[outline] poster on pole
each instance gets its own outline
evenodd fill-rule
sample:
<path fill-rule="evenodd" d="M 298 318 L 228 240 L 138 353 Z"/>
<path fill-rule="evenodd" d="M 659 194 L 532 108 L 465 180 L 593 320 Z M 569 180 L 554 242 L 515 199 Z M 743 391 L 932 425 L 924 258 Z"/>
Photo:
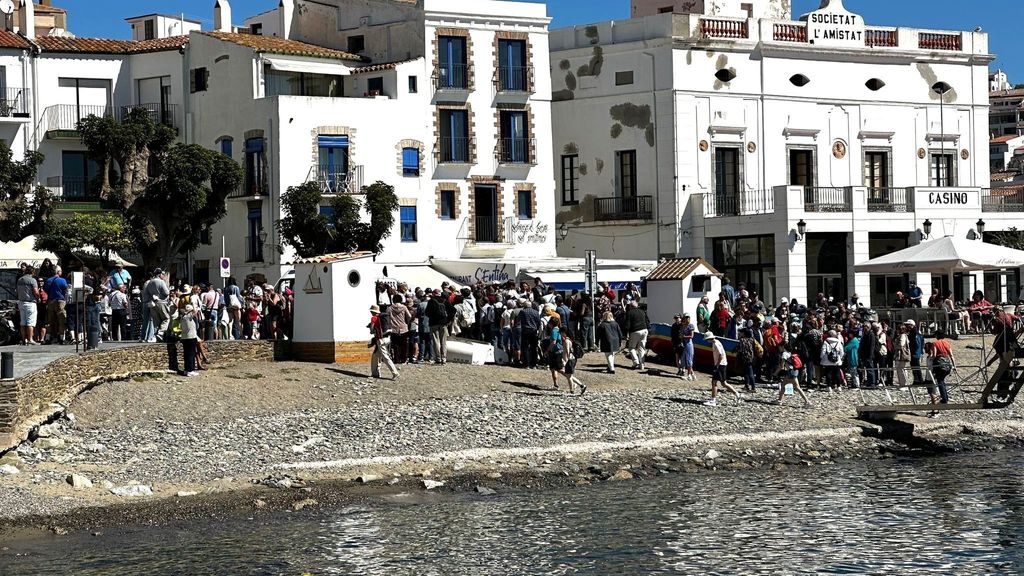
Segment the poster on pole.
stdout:
<path fill-rule="evenodd" d="M 593 295 L 597 290 L 597 252 L 594 250 L 587 250 L 585 260 L 586 264 L 585 273 L 585 289 L 587 293 Z"/>
<path fill-rule="evenodd" d="M 229 278 L 231 275 L 231 263 L 230 258 L 226 257 L 222 257 L 219 264 L 220 274 L 220 278 Z"/>

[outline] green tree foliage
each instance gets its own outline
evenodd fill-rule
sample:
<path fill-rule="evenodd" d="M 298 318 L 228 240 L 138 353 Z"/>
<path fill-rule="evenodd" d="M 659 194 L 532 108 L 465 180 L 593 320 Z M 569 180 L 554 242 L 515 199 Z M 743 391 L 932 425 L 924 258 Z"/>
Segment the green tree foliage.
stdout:
<path fill-rule="evenodd" d="M 383 250 L 383 243 L 391 234 L 399 204 L 393 186 L 377 180 L 374 184 L 363 187 L 364 201 L 353 195 L 339 195 L 330 201 L 333 213 L 330 217 L 319 214 L 323 199 L 318 182 L 311 182 L 289 188 L 282 197 L 282 204 L 286 215 L 278 224 L 283 242 L 294 248 L 300 257 L 309 257 L 323 254 L 362 251 L 378 253 Z M 368 221 L 364 221 L 364 214 L 368 216 Z"/>
<path fill-rule="evenodd" d="M 44 159 L 43 154 L 33 151 L 26 153 L 22 161 L 14 161 L 11 149 L 0 141 L 0 242 L 17 242 L 29 236 L 42 232 L 53 211 L 54 198 L 45 187 L 34 187 L 37 171 Z"/>
<path fill-rule="evenodd" d="M 43 233 L 36 236 L 35 245 L 36 249 L 54 252 L 64 260 L 70 259 L 72 253 L 88 249 L 95 249 L 105 269 L 110 258 L 111 251 L 118 251 L 130 248 L 133 244 L 127 223 L 122 215 L 116 212 L 102 212 L 98 213 L 76 213 L 67 218 L 58 218 L 50 221 Z"/>
<path fill-rule="evenodd" d="M 1024 231 L 1019 230 L 1014 226 L 1005 231 L 991 232 L 985 232 L 985 239 L 994 244 L 1018 250 L 1024 250 Z"/>
<path fill-rule="evenodd" d="M 233 159 L 200 146 L 176 143 L 173 129 L 154 122 L 150 112 L 137 107 L 129 112 L 120 122 L 110 117 L 88 117 L 80 122 L 78 128 L 91 155 L 101 166 L 100 196 L 119 209 L 128 224 L 130 237 L 147 267 L 168 267 L 179 253 L 198 247 L 201 232 L 226 215 L 226 199 L 242 183 L 242 169 Z"/>

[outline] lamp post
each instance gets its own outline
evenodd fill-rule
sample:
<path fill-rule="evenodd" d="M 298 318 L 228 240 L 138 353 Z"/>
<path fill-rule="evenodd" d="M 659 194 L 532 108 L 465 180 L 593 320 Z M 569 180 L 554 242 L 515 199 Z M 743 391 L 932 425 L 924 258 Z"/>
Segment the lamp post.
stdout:
<path fill-rule="evenodd" d="M 267 240 L 268 234 L 265 229 L 261 227 L 257 235 L 259 242 L 259 260 L 262 261 L 263 257 L 263 250 Z"/>
<path fill-rule="evenodd" d="M 940 96 L 940 150 L 941 162 L 945 164 L 946 160 L 945 154 L 944 111 L 944 95 L 953 88 L 948 84 L 941 81 L 936 83 L 931 87 L 932 91 Z M 943 177 L 941 181 L 936 182 L 937 185 L 946 187 L 949 186 L 949 169 L 952 168 L 952 161 L 948 165 L 943 166 Z"/>
<path fill-rule="evenodd" d="M 976 224 L 976 230 L 980 241 L 984 242 L 984 235 L 986 224 L 983 219 L 979 219 L 979 220 Z"/>
<path fill-rule="evenodd" d="M 802 218 L 797 224 L 798 240 L 802 241 L 805 238 L 807 229 L 807 224 Z"/>
<path fill-rule="evenodd" d="M 558 230 L 559 236 L 559 241 L 564 242 L 569 232 L 567 225 L 563 222 L 560 226 Z"/>
<path fill-rule="evenodd" d="M 924 233 L 924 239 L 929 239 L 931 234 L 932 226 L 933 225 L 930 219 L 926 219 L 922 225 L 923 235 Z"/>

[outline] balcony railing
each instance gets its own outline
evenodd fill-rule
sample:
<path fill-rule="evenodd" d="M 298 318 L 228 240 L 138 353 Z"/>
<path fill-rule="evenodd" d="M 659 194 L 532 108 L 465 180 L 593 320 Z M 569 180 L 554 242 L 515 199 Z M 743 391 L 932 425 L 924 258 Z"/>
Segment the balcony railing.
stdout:
<path fill-rule="evenodd" d="M 476 243 L 488 243 L 492 244 L 501 242 L 499 231 L 500 219 L 494 216 L 481 216 L 479 215 L 474 217 L 474 233 L 473 238 Z"/>
<path fill-rule="evenodd" d="M 717 18 L 701 18 L 700 23 L 700 33 L 702 38 L 715 39 L 745 39 L 749 38 L 749 25 L 747 20 L 733 20 Z"/>
<path fill-rule="evenodd" d="M 640 220 L 653 220 L 653 196 L 634 196 L 633 197 L 595 198 L 594 215 L 595 221 Z"/>
<path fill-rule="evenodd" d="M 1002 191 L 997 188 L 995 189 L 982 189 L 981 193 L 982 203 L 982 212 L 989 212 L 1000 213 L 1019 212 L 1024 213 L 1024 190 L 1017 188 L 1013 188 Z"/>
<path fill-rule="evenodd" d="M 901 213 L 914 212 L 913 194 L 906 188 L 876 187 L 869 187 L 867 190 L 867 207 L 869 212 L 878 212 Z"/>
<path fill-rule="evenodd" d="M 316 170 L 316 178 L 319 183 L 323 195 L 361 194 L 363 186 L 363 166 L 351 166 L 345 171 L 339 171 L 336 167 L 320 166 Z"/>
<path fill-rule="evenodd" d="M 264 262 L 264 253 L 263 246 L 258 236 L 248 236 L 246 239 L 246 262 Z"/>
<path fill-rule="evenodd" d="M 740 192 L 724 193 L 712 193 L 705 196 L 705 217 L 711 218 L 718 217 L 747 215 L 770 214 L 774 212 L 774 192 L 770 190 L 745 190 Z"/>
<path fill-rule="evenodd" d="M 918 38 L 918 44 L 920 49 L 932 50 L 955 51 L 962 51 L 962 34 L 932 33 L 920 32 Z"/>
<path fill-rule="evenodd" d="M 468 90 L 468 68 L 467 64 L 448 64 L 436 67 L 433 78 L 435 82 L 435 88 L 438 90 Z"/>
<path fill-rule="evenodd" d="M 47 107 L 43 113 L 43 124 L 47 132 L 56 131 L 77 131 L 79 122 L 89 116 L 106 117 L 113 117 L 120 121 L 125 119 L 130 111 L 139 108 L 148 111 L 152 119 L 156 123 L 178 128 L 177 115 L 177 106 L 173 104 L 158 104 L 139 104 L 116 107 L 93 105 L 60 104 Z"/>
<path fill-rule="evenodd" d="M 96 202 L 101 200 L 99 193 L 93 191 L 94 189 L 89 180 L 85 177 L 75 177 L 54 176 L 46 178 L 46 186 L 60 201 L 67 202 Z"/>
<path fill-rule="evenodd" d="M 262 178 L 253 180 L 247 179 L 240 187 L 228 195 L 228 199 L 245 199 L 252 198 L 257 199 L 269 195 L 269 189 L 266 183 Z"/>
<path fill-rule="evenodd" d="M 29 118 L 30 114 L 30 89 L 24 88 L 7 88 L 0 91 L 0 117 L 4 118 L 19 117 Z"/>
<path fill-rule="evenodd" d="M 531 151 L 535 149 L 536 140 L 529 138 L 500 138 L 497 143 L 496 148 L 496 153 L 500 164 L 515 165 L 532 164 L 532 156 Z"/>
<path fill-rule="evenodd" d="M 898 47 L 898 34 L 896 30 L 880 29 L 867 29 L 865 32 L 865 45 L 869 47 Z"/>
<path fill-rule="evenodd" d="M 533 74 L 533 66 L 501 66 L 496 70 L 493 81 L 497 92 L 502 93 L 523 93 L 532 92 L 532 88 L 530 80 Z"/>
<path fill-rule="evenodd" d="M 471 150 L 474 143 L 474 138 L 462 137 L 455 138 L 449 137 L 442 137 L 439 142 L 438 157 L 439 164 L 469 164 L 471 159 Z"/>
<path fill-rule="evenodd" d="M 131 110 L 140 108 L 146 110 L 154 123 L 160 124 L 174 128 L 179 128 L 177 121 L 177 105 L 173 104 L 159 103 L 154 103 L 150 104 L 138 104 L 119 107 L 118 120 L 123 120 Z"/>
<path fill-rule="evenodd" d="M 808 39 L 808 33 L 806 24 L 775 23 L 773 27 L 773 38 L 775 41 L 807 43 Z"/>
<path fill-rule="evenodd" d="M 852 212 L 852 188 L 832 187 L 805 187 L 805 212 L 827 213 L 836 212 Z"/>

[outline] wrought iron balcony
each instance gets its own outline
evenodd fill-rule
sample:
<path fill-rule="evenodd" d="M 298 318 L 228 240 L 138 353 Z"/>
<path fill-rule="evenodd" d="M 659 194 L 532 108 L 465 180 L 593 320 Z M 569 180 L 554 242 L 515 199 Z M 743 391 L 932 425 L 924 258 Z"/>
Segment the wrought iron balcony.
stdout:
<path fill-rule="evenodd" d="M 594 215 L 595 221 L 640 220 L 653 220 L 653 196 L 633 196 L 631 197 L 595 198 Z"/>
<path fill-rule="evenodd" d="M 705 196 L 705 207 L 704 214 L 706 218 L 747 215 L 770 214 L 774 212 L 774 191 L 770 190 L 747 190 L 725 193 L 710 193 Z"/>

